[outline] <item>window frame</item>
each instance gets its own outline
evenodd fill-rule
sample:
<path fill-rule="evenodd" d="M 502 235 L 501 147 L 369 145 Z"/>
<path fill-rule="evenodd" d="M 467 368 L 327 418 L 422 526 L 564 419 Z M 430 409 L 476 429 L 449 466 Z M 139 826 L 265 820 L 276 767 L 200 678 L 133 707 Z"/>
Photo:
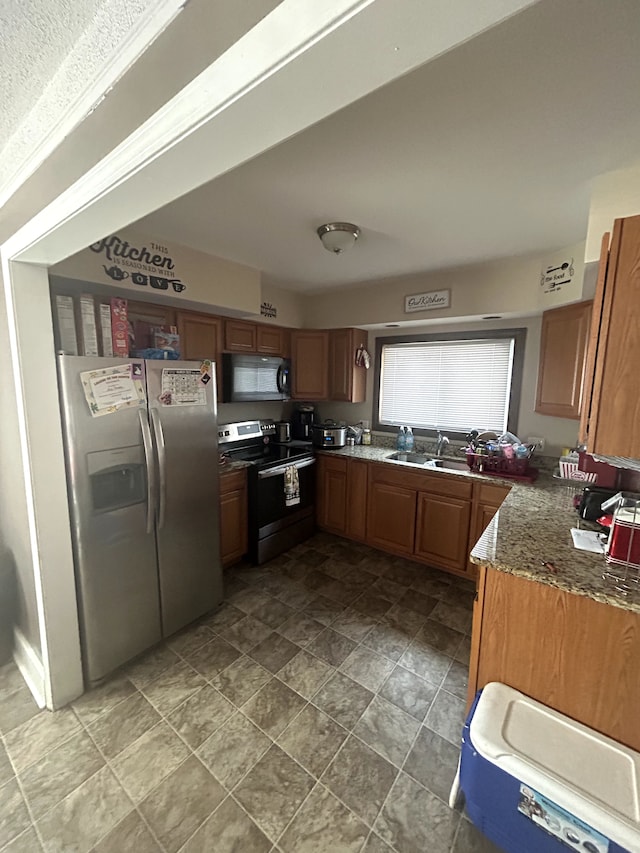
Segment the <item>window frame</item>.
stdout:
<path fill-rule="evenodd" d="M 374 370 L 374 385 L 372 422 L 374 431 L 393 433 L 397 432 L 398 427 L 380 423 L 379 417 L 381 365 L 383 347 L 394 344 L 439 342 L 473 340 L 487 340 L 508 338 L 514 340 L 514 350 L 512 370 L 511 389 L 507 421 L 507 430 L 517 435 L 518 421 L 522 387 L 525 348 L 527 332 L 526 328 L 501 329 L 392 336 L 380 336 L 376 338 Z M 413 428 L 413 433 L 418 436 L 433 437 L 437 436 L 437 430 L 431 429 Z M 465 439 L 466 433 L 446 430 L 446 435 L 450 438 L 461 441 Z M 469 430 L 474 427 L 470 423 Z"/>

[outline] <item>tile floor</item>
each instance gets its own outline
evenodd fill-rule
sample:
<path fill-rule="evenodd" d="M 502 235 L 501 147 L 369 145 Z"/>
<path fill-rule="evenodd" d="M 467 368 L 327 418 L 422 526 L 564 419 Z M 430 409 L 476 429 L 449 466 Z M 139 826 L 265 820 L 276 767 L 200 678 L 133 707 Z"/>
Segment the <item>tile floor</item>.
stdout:
<path fill-rule="evenodd" d="M 343 853 L 456 853 L 497 851 L 446 801 L 456 765 L 465 704 L 473 592 L 470 583 L 326 534 L 320 534 L 263 567 L 239 566 L 228 572 L 227 601 L 220 610 L 148 654 L 68 708 L 55 713 L 38 711 L 13 664 L 0 669 L 0 850 L 4 853 L 128 853 Z"/>

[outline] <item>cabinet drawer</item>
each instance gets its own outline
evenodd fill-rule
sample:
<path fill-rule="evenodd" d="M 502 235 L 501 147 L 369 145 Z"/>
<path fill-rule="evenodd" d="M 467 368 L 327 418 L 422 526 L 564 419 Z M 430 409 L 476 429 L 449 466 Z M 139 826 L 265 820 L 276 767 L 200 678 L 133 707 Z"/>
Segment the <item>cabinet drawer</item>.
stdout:
<path fill-rule="evenodd" d="M 499 507 L 510 492 L 510 487 L 493 484 L 481 483 L 476 483 L 474 489 L 474 499 L 479 503 Z"/>
<path fill-rule="evenodd" d="M 473 487 L 472 481 L 458 477 L 437 473 L 427 473 L 421 470 L 415 471 L 397 467 L 390 463 L 375 463 L 371 466 L 373 481 L 409 488 L 462 499 L 471 499 Z"/>
<path fill-rule="evenodd" d="M 220 480 L 220 493 L 221 495 L 244 488 L 246 483 L 246 469 L 239 469 L 237 470 L 221 473 Z"/>
<path fill-rule="evenodd" d="M 329 470 L 344 473 L 346 474 L 349 460 L 346 457 L 332 456 L 327 453 L 321 455 L 322 463 L 324 470 Z"/>

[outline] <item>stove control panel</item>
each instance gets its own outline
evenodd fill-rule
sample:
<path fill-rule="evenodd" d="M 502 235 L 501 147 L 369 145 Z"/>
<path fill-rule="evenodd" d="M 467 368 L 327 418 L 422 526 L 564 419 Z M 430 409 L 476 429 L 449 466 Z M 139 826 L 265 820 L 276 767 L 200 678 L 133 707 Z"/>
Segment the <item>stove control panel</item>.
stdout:
<path fill-rule="evenodd" d="M 218 425 L 218 444 L 224 444 L 242 441 L 250 439 L 262 438 L 264 434 L 261 422 L 259 420 Z"/>
<path fill-rule="evenodd" d="M 261 421 L 260 424 L 263 436 L 276 435 L 276 427 L 274 421 Z"/>

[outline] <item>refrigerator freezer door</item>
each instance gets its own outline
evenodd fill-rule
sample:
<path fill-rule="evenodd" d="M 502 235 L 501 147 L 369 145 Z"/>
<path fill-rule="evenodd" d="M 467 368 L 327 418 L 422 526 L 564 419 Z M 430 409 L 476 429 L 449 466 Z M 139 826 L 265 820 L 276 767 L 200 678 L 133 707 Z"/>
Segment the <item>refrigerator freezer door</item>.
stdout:
<path fill-rule="evenodd" d="M 123 365 L 123 359 L 115 359 L 60 356 L 58 362 L 69 496 L 85 677 L 91 683 L 99 680 L 130 659 L 161 640 L 161 630 L 156 548 L 153 526 L 147 527 L 147 496 L 148 478 L 140 412 L 146 420 L 146 408 L 134 407 L 92 418 L 79 375 L 85 371 Z M 134 360 L 139 369 L 144 381 L 144 363 Z"/>
<path fill-rule="evenodd" d="M 219 491 L 215 375 L 215 365 L 211 366 L 206 383 L 201 381 L 200 362 L 146 361 L 147 389 L 152 428 L 158 462 L 158 507 L 156 522 L 163 635 L 168 636 L 212 609 L 222 601 L 223 593 L 219 535 Z"/>

